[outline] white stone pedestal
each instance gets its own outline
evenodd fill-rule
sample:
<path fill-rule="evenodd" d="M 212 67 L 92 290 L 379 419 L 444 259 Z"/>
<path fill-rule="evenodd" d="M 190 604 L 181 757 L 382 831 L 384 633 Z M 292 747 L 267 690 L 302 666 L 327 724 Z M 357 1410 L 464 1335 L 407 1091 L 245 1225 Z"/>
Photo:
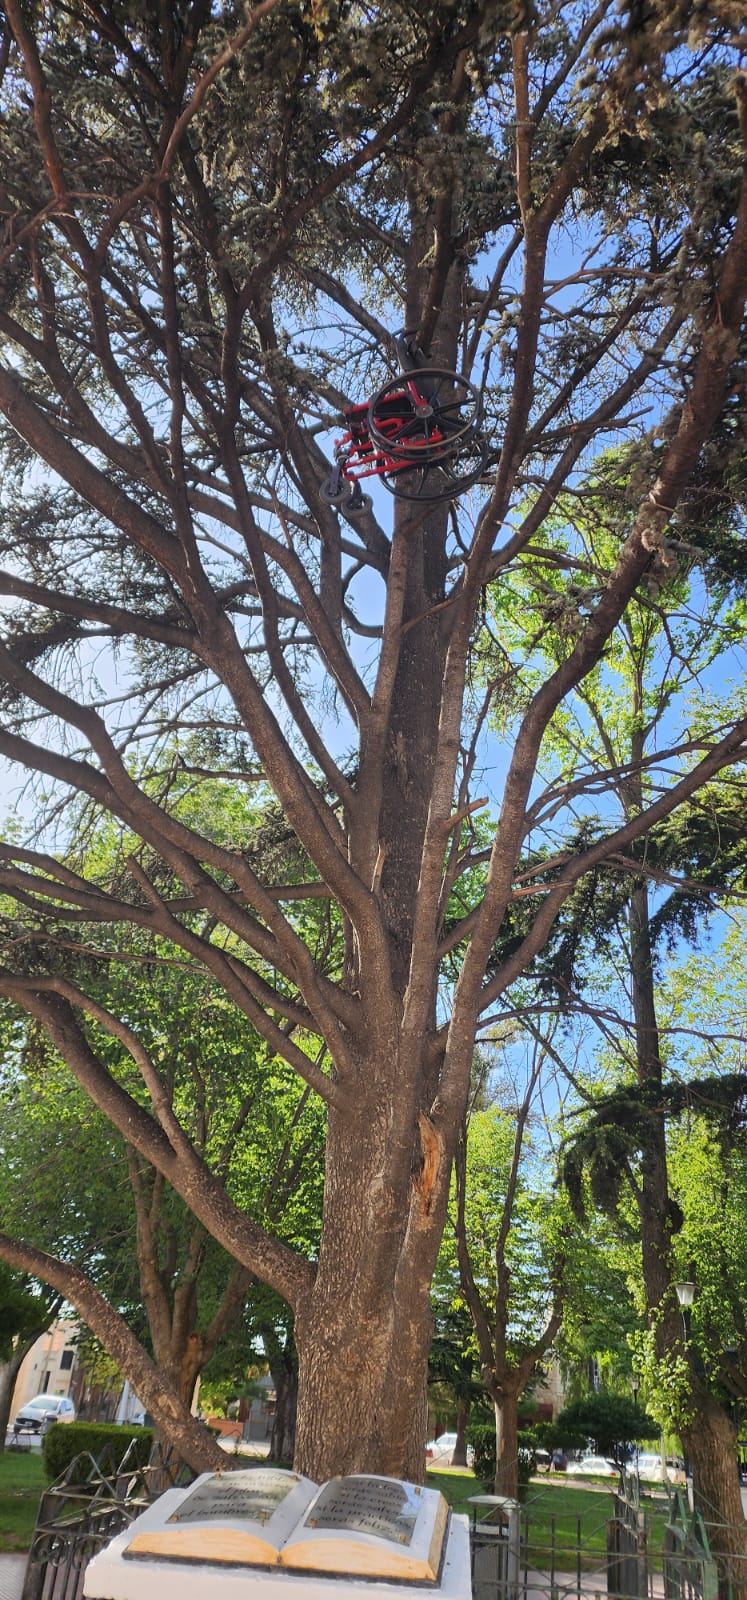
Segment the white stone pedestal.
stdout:
<path fill-rule="evenodd" d="M 124 1552 L 138 1534 L 162 1527 L 167 1517 L 183 1502 L 184 1490 L 170 1490 L 92 1560 L 86 1572 L 83 1592 L 87 1600 L 407 1600 L 422 1600 L 429 1593 L 437 1600 L 471 1600 L 469 1525 L 467 1517 L 451 1516 L 439 1583 L 398 1581 L 260 1566 L 230 1564 L 226 1562 L 158 1557 L 127 1557 Z"/>

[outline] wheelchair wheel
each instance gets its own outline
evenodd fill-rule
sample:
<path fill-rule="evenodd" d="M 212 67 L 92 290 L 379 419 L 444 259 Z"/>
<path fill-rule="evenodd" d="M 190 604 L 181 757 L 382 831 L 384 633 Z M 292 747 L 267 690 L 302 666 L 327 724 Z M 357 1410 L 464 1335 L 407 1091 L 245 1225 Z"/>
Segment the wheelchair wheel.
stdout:
<path fill-rule="evenodd" d="M 352 494 L 348 493 L 345 497 L 337 502 L 340 508 L 348 515 L 353 515 L 360 512 L 372 510 L 373 504 L 373 499 L 369 494 L 365 493 Z"/>
<path fill-rule="evenodd" d="M 404 464 L 382 475 L 384 484 L 395 497 L 413 502 L 429 502 L 452 501 L 478 483 L 485 473 L 489 454 L 487 444 L 479 438 L 470 441 L 441 461 L 426 461 Z"/>
<path fill-rule="evenodd" d="M 368 430 L 374 444 L 394 459 L 414 454 L 440 457 L 453 446 L 474 434 L 481 420 L 482 402 L 480 393 L 470 381 L 447 369 L 426 367 L 402 374 L 386 383 L 372 398 L 368 411 Z"/>
<path fill-rule="evenodd" d="M 320 487 L 320 492 L 323 498 L 332 506 L 341 506 L 348 497 L 350 487 L 348 482 L 343 478 L 337 486 L 334 479 L 330 478 L 323 481 Z"/>

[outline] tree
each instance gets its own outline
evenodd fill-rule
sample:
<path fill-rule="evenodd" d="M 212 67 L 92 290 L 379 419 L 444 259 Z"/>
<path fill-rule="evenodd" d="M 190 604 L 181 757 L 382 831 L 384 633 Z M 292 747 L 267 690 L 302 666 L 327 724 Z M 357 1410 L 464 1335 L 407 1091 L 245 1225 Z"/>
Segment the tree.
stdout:
<path fill-rule="evenodd" d="M 692 1465 L 696 1499 L 710 1525 L 723 1588 L 740 1588 L 744 1543 L 744 1526 L 737 1468 L 736 1399 L 745 1384 L 742 1321 L 743 1266 L 739 1244 L 745 1123 L 744 1102 L 747 1079 L 742 1071 L 693 1075 L 671 1050 L 667 1075 L 660 1056 L 657 1074 L 625 1082 L 592 1100 L 565 1152 L 565 1173 L 577 1212 L 582 1214 L 581 1183 L 586 1171 L 592 1203 L 619 1217 L 629 1233 L 632 1212 L 639 1224 L 646 1328 L 632 1340 L 638 1370 L 645 1380 L 649 1407 L 664 1427 L 678 1432 Z M 693 1276 L 695 1260 L 708 1263 L 703 1272 L 704 1294 L 694 1335 L 679 1311 L 675 1283 Z M 653 1224 L 645 1205 L 655 1180 L 663 1213 Z M 728 1040 L 734 1021 L 730 1014 L 724 1030 Z"/>
<path fill-rule="evenodd" d="M 610 1459 L 618 1466 L 622 1466 L 629 1458 L 632 1443 L 657 1437 L 658 1429 L 655 1420 L 626 1396 L 599 1392 L 573 1402 L 558 1415 L 556 1426 L 557 1434 L 562 1443 L 571 1448 L 586 1448 L 589 1438 L 593 1439 L 597 1451 Z"/>
<path fill-rule="evenodd" d="M 43 1026 L 78 1082 L 232 1256 L 293 1308 L 300 1381 L 296 1466 L 316 1478 L 358 1469 L 422 1476 L 429 1299 L 479 1023 L 542 946 L 573 887 L 745 752 L 746 720 L 708 731 L 669 760 L 656 800 L 534 875 L 536 914 L 503 962 L 491 956 L 513 901 L 539 799 L 533 790 L 542 740 L 558 705 L 597 663 L 637 587 L 672 563 L 666 536 L 711 437 L 742 412 L 732 377 L 742 332 L 747 250 L 743 133 L 747 92 L 721 11 L 618 12 L 609 2 L 522 7 L 463 0 L 435 9 L 416 0 L 366 9 L 263 0 L 248 14 L 233 3 L 74 0 L 64 8 L 5 0 L 1 148 L 7 230 L 0 315 L 4 549 L 2 673 L 6 721 L 0 753 L 53 787 L 32 841 L 3 847 L 3 889 L 17 907 L 8 921 L 2 993 Z M 245 1214 L 202 1158 L 129 1019 L 96 1000 L 90 975 L 135 928 L 175 945 L 207 971 L 326 1109 L 325 1204 L 319 1255 L 312 1258 Z M 565 483 L 582 493 L 589 458 L 608 434 L 627 439 L 638 472 L 631 522 L 596 582 L 562 661 L 544 684 L 513 664 L 490 687 L 506 714 L 500 812 L 487 859 L 471 853 L 469 820 L 480 797 L 486 708 L 474 705 L 470 676 L 485 587 L 536 541 L 554 547 L 553 506 Z M 393 327 L 404 322 L 438 366 L 481 372 L 494 476 L 459 506 L 397 499 L 388 511 L 336 512 L 323 498 L 336 410 L 386 377 Z M 201 756 L 179 746 L 196 786 L 206 773 L 275 801 L 309 871 L 292 882 L 179 806 L 161 752 L 176 730 L 202 734 Z M 69 792 L 118 824 L 126 841 L 115 883 L 103 883 L 53 850 Z M 129 1052 L 147 1093 L 119 1081 L 107 1066 L 107 1037 Z M 51 1267 L 6 1234 L 4 1258 L 48 1275 Z M 459 981 L 439 992 L 440 973 L 458 949 Z M 167 1427 L 174 1416 L 155 1394 L 149 1409 Z"/>
<path fill-rule="evenodd" d="M 75 1084 L 34 1024 L 15 1041 L 15 1066 L 8 1048 L 0 1096 L 3 1112 L 0 1142 L 0 1227 L 23 1210 L 26 1240 L 77 1266 L 123 1318 L 182 1401 L 188 1418 L 198 1376 L 240 1317 L 252 1283 L 251 1274 L 225 1254 L 160 1175 L 132 1150 Z M 243 1017 L 226 1006 L 221 993 L 205 978 L 163 961 L 147 978 L 141 966 L 124 972 L 114 964 L 105 996 L 98 984 L 98 999 L 122 1007 L 161 1066 L 165 1090 L 193 1131 L 193 1141 L 251 1214 L 275 1216 L 286 1238 L 310 1246 L 318 1232 L 320 1194 L 315 1161 L 305 1175 L 300 1171 L 311 1148 L 315 1153 L 323 1130 L 289 1069 L 258 1075 L 258 1039 Z M 237 1133 L 250 1113 L 257 1146 L 250 1166 L 237 1143 Z M 251 1335 L 244 1332 L 244 1367 L 251 1347 Z M 110 1070 L 124 1070 L 114 1051 Z"/>
<path fill-rule="evenodd" d="M 247 1370 L 269 1370 L 274 1384 L 275 1396 L 268 1460 L 286 1466 L 294 1457 L 298 1386 L 298 1360 L 293 1337 L 292 1318 L 288 1307 L 273 1291 L 255 1280 L 246 1298 L 241 1327 L 234 1330 L 233 1338 L 224 1341 L 205 1370 L 200 1390 L 201 1406 L 213 1404 L 210 1398 L 216 1387 L 230 1398 L 238 1397 L 247 1377 Z"/>
<path fill-rule="evenodd" d="M 578 1348 L 582 1323 L 585 1347 L 596 1352 L 633 1313 L 621 1281 L 621 1265 L 610 1258 L 608 1230 L 593 1224 L 580 1230 L 563 1193 L 557 1190 L 557 1157 L 554 1128 L 543 1107 L 557 1093 L 549 1078 L 547 1048 L 553 1040 L 531 1041 L 524 1085 L 517 1094 L 519 1060 L 523 1063 L 522 1034 L 515 1027 L 508 1038 L 514 1074 L 511 1107 L 505 1086 L 493 1106 L 470 1116 L 456 1161 L 454 1230 L 463 1297 L 472 1317 L 481 1377 L 495 1416 L 495 1492 L 515 1497 L 519 1484 L 521 1405 L 550 1353 L 567 1357 Z M 442 1254 L 450 1244 L 447 1231 Z"/>
<path fill-rule="evenodd" d="M 678 1281 L 685 1278 L 695 1282 L 695 1298 L 691 1314 L 690 1335 L 693 1365 L 729 1418 L 738 1446 L 744 1431 L 743 1407 L 747 1394 L 747 1324 L 744 1311 L 747 1288 L 747 1263 L 742 1222 L 747 1194 L 747 1155 L 742 1138 L 734 1147 L 714 1122 L 698 1114 L 696 1089 L 691 1114 L 669 1129 L 669 1162 L 671 1191 L 682 1212 L 682 1225 L 676 1241 Z"/>
<path fill-rule="evenodd" d="M 669 1182 L 665 1119 L 661 1114 L 667 1063 L 674 1064 L 674 1039 L 660 1037 L 656 989 L 659 952 L 683 937 L 694 940 L 718 900 L 744 888 L 744 825 L 740 787 L 729 774 L 704 787 L 677 815 L 652 828 L 645 842 L 618 856 L 618 875 L 587 882 L 567 905 L 536 977 L 532 1003 L 555 996 L 567 1017 L 583 1012 L 596 1017 L 608 1045 L 604 1061 L 622 1085 L 622 1098 L 605 1105 L 606 1149 L 594 1157 L 595 1181 L 612 1192 L 627 1182 L 637 1207 L 648 1322 L 659 1359 L 676 1362 L 684 1356 L 690 1368 L 688 1415 L 678 1419 L 704 1496 L 726 1524 L 743 1524 L 737 1465 L 730 1420 L 702 1385 L 691 1351 L 683 1352 L 683 1330 L 675 1295 L 675 1241 L 680 1215 Z M 584 815 L 586 792 L 601 781 L 621 818 L 638 817 L 651 801 L 653 752 L 697 730 L 705 682 L 730 642 L 745 637 L 745 604 L 722 573 L 709 583 L 710 603 L 707 616 L 696 609 L 704 574 L 693 546 L 687 560 L 654 591 L 640 591 L 610 638 L 605 656 L 560 708 L 551 729 L 550 752 L 562 773 L 574 772 L 581 830 L 596 827 L 593 815 Z M 578 506 L 560 499 L 565 526 L 574 528 L 589 573 L 630 517 L 627 472 L 614 452 L 597 464 L 595 493 Z M 547 670 L 557 668 L 567 648 L 561 633 L 542 629 L 541 620 L 561 592 L 557 571 L 541 558 L 523 563 L 515 594 L 494 599 L 495 615 L 526 639 Z M 638 1145 L 634 1173 L 622 1104 L 627 1096 Z M 599 1088 L 589 1090 L 591 1127 L 601 1114 L 594 1097 Z M 608 956 L 606 988 L 599 973 L 601 951 Z M 642 1094 L 630 1094 L 631 1074 Z"/>
<path fill-rule="evenodd" d="M 473 1404 L 484 1398 L 484 1390 L 477 1371 L 473 1330 L 470 1317 L 460 1297 L 453 1293 L 441 1301 L 437 1287 L 434 1294 L 434 1332 L 429 1355 L 429 1408 L 436 1411 L 440 1423 L 444 1404 L 448 1407 L 449 1421 L 453 1410 L 455 1442 L 451 1457 L 451 1465 L 467 1467 L 467 1429 Z"/>
<path fill-rule="evenodd" d="M 516 1496 L 518 1486 L 519 1402 L 543 1356 L 549 1351 L 561 1324 L 566 1289 L 568 1244 L 559 1210 L 548 1187 L 531 1182 L 528 1126 L 545 1057 L 539 1048 L 533 1052 L 525 1088 L 512 1109 L 499 1104 L 470 1116 L 456 1160 L 455 1237 L 462 1291 L 474 1325 L 482 1379 L 493 1406 L 496 1432 L 495 1493 Z"/>
<path fill-rule="evenodd" d="M 240 1280 L 234 1265 L 211 1241 L 160 1177 L 128 1151 L 106 1120 L 91 1111 L 90 1104 L 39 1040 L 26 1050 L 24 1081 L 2 1099 L 0 1219 L 8 1224 L 24 1205 L 25 1239 L 68 1261 L 74 1261 L 122 1315 L 189 1408 L 198 1372 L 228 1323 L 239 1314 L 249 1275 Z"/>

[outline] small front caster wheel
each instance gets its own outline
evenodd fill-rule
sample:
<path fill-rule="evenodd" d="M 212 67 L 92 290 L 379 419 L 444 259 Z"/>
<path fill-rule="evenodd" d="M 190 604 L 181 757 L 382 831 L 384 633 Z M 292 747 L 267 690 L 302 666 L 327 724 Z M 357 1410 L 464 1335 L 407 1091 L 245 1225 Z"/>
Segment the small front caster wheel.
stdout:
<path fill-rule="evenodd" d="M 370 495 L 359 492 L 358 494 L 350 494 L 339 502 L 342 510 L 349 515 L 371 510 L 373 506 L 373 501 Z"/>
<path fill-rule="evenodd" d="M 334 477 L 323 481 L 320 487 L 321 496 L 331 505 L 338 507 L 344 506 L 349 496 L 349 487 L 345 481 L 336 484 Z"/>

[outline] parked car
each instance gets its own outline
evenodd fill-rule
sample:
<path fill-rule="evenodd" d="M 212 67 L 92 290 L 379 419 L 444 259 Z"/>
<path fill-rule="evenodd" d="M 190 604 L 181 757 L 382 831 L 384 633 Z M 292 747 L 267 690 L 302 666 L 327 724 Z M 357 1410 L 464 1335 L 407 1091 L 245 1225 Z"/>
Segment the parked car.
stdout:
<path fill-rule="evenodd" d="M 441 1434 L 438 1439 L 428 1442 L 426 1446 L 426 1460 L 428 1464 L 451 1465 L 453 1453 L 456 1446 L 457 1436 L 455 1432 Z M 474 1447 L 470 1444 L 466 1445 L 466 1459 L 468 1467 L 473 1467 L 475 1455 Z"/>
<path fill-rule="evenodd" d="M 576 1461 L 569 1461 L 566 1468 L 566 1475 L 597 1476 L 618 1477 L 618 1469 L 611 1464 L 606 1458 L 598 1455 L 587 1455 Z"/>
<path fill-rule="evenodd" d="M 641 1452 L 628 1465 L 637 1467 L 639 1478 L 654 1482 L 669 1482 L 674 1481 L 674 1473 L 663 1467 L 660 1454 L 652 1452 Z"/>
<path fill-rule="evenodd" d="M 431 1461 L 439 1461 L 444 1465 L 449 1464 L 457 1441 L 457 1436 L 455 1432 L 445 1432 L 436 1440 L 431 1441 L 426 1444 L 426 1460 Z"/>
<path fill-rule="evenodd" d="M 40 1394 L 29 1401 L 17 1412 L 13 1425 L 14 1432 L 26 1431 L 43 1432 L 55 1422 L 74 1423 L 76 1414 L 73 1403 L 68 1397 L 50 1394 Z"/>

